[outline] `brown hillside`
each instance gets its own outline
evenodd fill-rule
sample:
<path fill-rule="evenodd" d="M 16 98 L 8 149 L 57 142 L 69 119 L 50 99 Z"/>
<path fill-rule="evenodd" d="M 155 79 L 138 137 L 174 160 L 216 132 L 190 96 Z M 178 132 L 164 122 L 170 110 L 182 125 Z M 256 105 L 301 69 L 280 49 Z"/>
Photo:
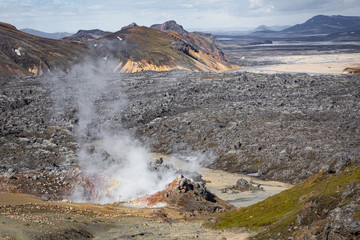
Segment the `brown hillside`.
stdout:
<path fill-rule="evenodd" d="M 20 31 L 10 24 L 0 23 L 0 76 L 21 75 L 19 76 L 35 75 L 39 75 L 45 72 L 52 72 L 58 70 L 65 72 L 69 71 L 70 66 L 74 63 L 79 62 L 87 51 L 85 44 L 78 42 L 72 42 L 68 41 L 43 38 L 28 34 Z"/>
<path fill-rule="evenodd" d="M 20 75 L 18 76 L 39 75 L 44 73 L 57 71 L 64 72 L 69 72 L 73 64 L 80 62 L 86 56 L 91 56 L 102 60 L 111 61 L 111 66 L 114 65 L 113 72 L 130 73 L 150 70 L 159 71 L 167 71 L 177 69 L 193 71 L 216 72 L 220 72 L 240 68 L 230 63 L 225 60 L 224 55 L 217 47 L 213 41 L 208 41 L 201 37 L 185 33 L 183 34 L 172 31 L 162 31 L 145 27 L 136 27 L 126 28 L 114 33 L 101 37 L 89 39 L 85 37 L 84 41 L 58 40 L 43 38 L 28 34 L 17 30 L 14 26 L 4 23 L 0 23 L 0 55 L 1 59 L 0 72 L 0 76 Z M 85 33 L 94 31 L 78 31 Z"/>

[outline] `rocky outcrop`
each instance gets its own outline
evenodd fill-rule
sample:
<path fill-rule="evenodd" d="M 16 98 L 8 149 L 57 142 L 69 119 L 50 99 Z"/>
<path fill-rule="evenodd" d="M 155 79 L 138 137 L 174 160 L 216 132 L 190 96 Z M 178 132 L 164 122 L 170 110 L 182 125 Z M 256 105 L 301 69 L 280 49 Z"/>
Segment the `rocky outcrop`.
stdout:
<path fill-rule="evenodd" d="M 222 191 L 222 192 L 226 192 L 230 190 L 232 191 L 234 190 L 243 192 L 244 191 L 262 191 L 264 190 L 261 186 L 260 184 L 257 184 L 252 181 L 248 182 L 248 181 L 242 178 L 241 178 L 237 180 L 236 184 L 231 187 L 224 188 Z"/>
<path fill-rule="evenodd" d="M 177 176 L 179 177 L 172 182 L 162 191 L 156 193 L 152 195 L 142 197 L 138 199 L 133 202 L 134 203 L 150 207 L 154 206 L 158 206 L 160 204 L 165 204 L 169 206 L 177 208 L 188 212 L 192 212 L 196 214 L 204 214 L 221 212 L 235 208 L 230 204 L 218 198 L 206 189 L 206 188 L 202 182 L 194 182 L 188 179 L 183 176 Z"/>

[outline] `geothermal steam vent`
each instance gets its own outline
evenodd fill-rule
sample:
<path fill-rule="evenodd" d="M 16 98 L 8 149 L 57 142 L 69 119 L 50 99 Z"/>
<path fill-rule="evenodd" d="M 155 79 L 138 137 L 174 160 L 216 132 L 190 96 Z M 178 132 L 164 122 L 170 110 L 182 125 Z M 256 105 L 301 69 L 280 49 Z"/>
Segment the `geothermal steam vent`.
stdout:
<path fill-rule="evenodd" d="M 171 163 L 155 162 L 152 154 L 121 125 L 120 115 L 124 110 L 127 103 L 127 97 L 117 83 L 121 80 L 119 76 L 100 74 L 98 69 L 106 69 L 103 63 L 99 62 L 94 64 L 82 64 L 75 67 L 70 75 L 63 77 L 54 77 L 48 86 L 51 90 L 54 106 L 54 120 L 59 121 L 70 112 L 75 115 L 74 132 L 78 146 L 78 150 L 75 159 L 69 158 L 70 164 L 78 165 L 77 179 L 74 183 L 70 199 L 75 202 L 93 202 L 103 204 L 107 203 L 132 201 L 133 204 L 139 204 L 143 206 L 154 206 L 158 203 L 165 204 L 174 204 L 181 193 L 188 199 L 193 198 L 193 193 L 197 194 L 195 200 L 199 203 L 208 201 L 214 204 L 218 201 L 212 194 L 207 191 L 202 183 L 195 183 L 189 179 L 195 179 L 196 174 L 191 171 L 198 168 L 200 161 L 207 159 L 213 160 L 213 157 L 202 155 L 198 153 L 194 153 L 186 158 L 188 165 L 184 165 L 184 170 L 176 170 Z M 215 205 L 206 210 L 214 211 L 223 208 Z M 228 204 L 222 203 L 228 208 Z"/>

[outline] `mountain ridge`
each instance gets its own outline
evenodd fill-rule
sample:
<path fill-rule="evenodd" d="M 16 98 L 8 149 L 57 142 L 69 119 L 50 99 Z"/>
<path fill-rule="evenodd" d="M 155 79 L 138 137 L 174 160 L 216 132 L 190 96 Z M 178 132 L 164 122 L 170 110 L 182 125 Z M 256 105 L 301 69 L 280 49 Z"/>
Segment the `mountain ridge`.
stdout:
<path fill-rule="evenodd" d="M 161 24 L 154 24 L 150 26 L 150 28 L 162 31 L 172 31 L 177 32 L 181 34 L 187 34 L 188 32 L 180 25 L 176 23 L 177 22 L 173 20 L 169 20 Z"/>
<path fill-rule="evenodd" d="M 80 62 L 85 55 L 90 55 L 85 45 L 80 42 L 71 42 L 63 40 L 59 40 L 39 37 L 18 30 L 15 26 L 5 23 L 0 23 L 0 40 L 1 44 L 0 59 L 0 76 L 5 77 L 3 76 L 17 75 L 21 76 L 36 75 L 40 75 L 46 72 L 60 71 L 64 72 L 68 72 L 73 64 Z"/>
<path fill-rule="evenodd" d="M 287 33 L 292 33 L 315 34 L 331 34 L 341 32 L 351 31 L 356 30 L 360 30 L 360 17 L 354 16 L 348 16 L 334 15 L 330 16 L 324 15 L 316 15 L 305 22 L 301 24 L 297 24 L 289 28 L 283 30 L 280 32 Z"/>
<path fill-rule="evenodd" d="M 61 39 L 75 41 L 85 41 L 93 39 L 95 39 L 106 36 L 107 35 L 112 33 L 98 29 L 92 29 L 90 30 L 78 30 L 78 32 L 70 36 L 68 36 Z"/>
<path fill-rule="evenodd" d="M 22 28 L 24 29 L 20 29 L 20 31 L 33 35 L 40 37 L 48 38 L 53 39 L 61 39 L 68 36 L 72 35 L 74 33 L 63 32 L 59 32 L 49 33 L 33 29 L 29 28 Z"/>
<path fill-rule="evenodd" d="M 47 72 L 52 73 L 56 71 L 69 72 L 74 63 L 78 63 L 87 57 L 104 61 L 110 60 L 112 65 L 117 64 L 113 72 L 130 73 L 149 70 L 158 71 L 167 71 L 176 69 L 192 71 L 219 72 L 240 68 L 226 61 L 223 53 L 216 45 L 215 39 L 212 35 L 200 33 L 191 34 L 187 33 L 182 34 L 174 31 L 163 31 L 145 27 L 140 27 L 135 24 L 131 24 L 121 30 L 114 33 L 106 32 L 99 29 L 87 30 L 80 30 L 75 34 L 60 40 L 44 38 L 25 33 L 18 30 L 10 24 L 0 23 L 0 39 L 2 43 L 0 76 L 18 75 L 22 76 L 33 75 L 41 75 Z"/>

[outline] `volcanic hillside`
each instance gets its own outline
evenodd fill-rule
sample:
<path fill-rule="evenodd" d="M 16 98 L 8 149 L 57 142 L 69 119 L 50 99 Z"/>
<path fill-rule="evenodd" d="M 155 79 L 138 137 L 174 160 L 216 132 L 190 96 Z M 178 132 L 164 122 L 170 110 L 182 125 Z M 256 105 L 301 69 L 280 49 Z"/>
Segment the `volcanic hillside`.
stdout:
<path fill-rule="evenodd" d="M 177 69 L 211 72 L 220 72 L 238 68 L 238 66 L 228 63 L 220 49 L 218 49 L 213 38 L 207 34 L 197 33 L 191 34 L 172 31 L 162 31 L 145 27 L 138 27 L 135 23 L 115 33 L 106 32 L 99 30 L 81 30 L 76 34 L 63 40 L 57 40 L 38 37 L 17 30 L 14 26 L 0 22 L 1 58 L 0 76 L 17 75 L 21 76 L 32 75 L 40 75 L 47 72 L 69 72 L 74 63 L 80 62 L 86 57 L 97 58 L 103 61 L 111 61 L 110 66 L 114 65 L 114 72 L 130 73 L 149 70 L 162 71 Z"/>
<path fill-rule="evenodd" d="M 72 42 L 68 41 L 43 38 L 28 34 L 20 31 L 10 24 L 0 23 L 0 76 L 7 76 L 14 75 L 25 76 L 34 74 L 39 75 L 45 72 L 52 72 L 56 70 L 67 72 L 72 64 L 79 62 L 85 54 L 88 54 L 85 44 L 78 42 Z"/>
<path fill-rule="evenodd" d="M 97 55 L 101 56 L 106 59 L 112 59 L 119 62 L 115 71 L 126 73 L 144 71 L 148 70 L 163 71 L 179 69 L 195 71 L 216 72 L 220 72 L 239 68 L 238 66 L 231 64 L 226 61 L 223 53 L 217 47 L 214 42 L 209 41 L 208 35 L 181 33 L 173 31 L 163 31 L 145 27 L 137 27 L 126 28 L 114 33 L 98 39 L 89 42 Z"/>

